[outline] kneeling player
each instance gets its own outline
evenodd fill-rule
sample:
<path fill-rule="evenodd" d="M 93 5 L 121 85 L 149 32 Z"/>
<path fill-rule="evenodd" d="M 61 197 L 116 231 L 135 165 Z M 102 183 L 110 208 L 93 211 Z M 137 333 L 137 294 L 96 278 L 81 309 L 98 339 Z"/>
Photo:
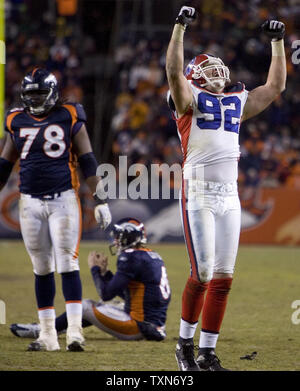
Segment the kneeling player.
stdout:
<path fill-rule="evenodd" d="M 99 253 L 91 252 L 88 257 L 88 262 L 96 288 L 102 300 L 97 303 L 92 300 L 83 300 L 82 326 L 86 327 L 92 325 L 122 340 L 136 340 L 143 339 L 160 341 L 166 337 L 165 326 L 167 310 L 170 299 L 170 289 L 165 266 L 163 261 L 159 254 L 143 246 L 146 242 L 146 238 L 143 224 L 136 219 L 126 218 L 114 225 L 112 233 L 114 241 L 110 248 L 116 247 L 118 256 L 117 263 L 117 269 L 115 276 L 107 267 L 107 257 Z M 39 324 L 14 324 L 10 326 L 12 333 L 21 337 L 36 337 L 39 332 Z M 66 331 L 68 323 L 65 312 L 56 319 L 56 328 L 58 332 Z M 118 295 L 124 299 L 124 307 L 104 302 L 111 300 Z"/>

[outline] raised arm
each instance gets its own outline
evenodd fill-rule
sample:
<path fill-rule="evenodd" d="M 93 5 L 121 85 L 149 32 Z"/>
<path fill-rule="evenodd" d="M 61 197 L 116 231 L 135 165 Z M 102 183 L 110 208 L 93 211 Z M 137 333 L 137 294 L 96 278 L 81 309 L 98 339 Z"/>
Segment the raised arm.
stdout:
<path fill-rule="evenodd" d="M 100 297 L 105 301 L 113 299 L 116 296 L 120 296 L 121 298 L 125 298 L 124 293 L 125 288 L 127 287 L 130 281 L 129 277 L 117 271 L 114 276 L 111 271 L 107 269 L 108 263 L 108 258 L 104 254 L 94 251 L 88 254 L 88 262 L 96 289 Z"/>
<path fill-rule="evenodd" d="M 258 114 L 268 107 L 285 89 L 286 79 L 286 61 L 283 36 L 284 36 L 285 27 L 282 22 L 271 20 L 273 21 L 267 21 L 261 26 L 265 34 L 272 38 L 271 44 L 272 48 L 272 55 L 271 62 L 266 83 L 264 85 L 260 86 L 249 92 L 243 115 L 241 120 L 246 120 Z"/>
<path fill-rule="evenodd" d="M 183 72 L 184 64 L 184 58 L 183 39 L 186 26 L 195 19 L 195 8 L 183 6 L 181 9 L 177 18 L 168 47 L 166 58 L 166 72 L 171 95 L 175 105 L 178 116 L 182 116 L 187 110 L 192 101 L 192 92 L 188 82 L 185 77 Z"/>

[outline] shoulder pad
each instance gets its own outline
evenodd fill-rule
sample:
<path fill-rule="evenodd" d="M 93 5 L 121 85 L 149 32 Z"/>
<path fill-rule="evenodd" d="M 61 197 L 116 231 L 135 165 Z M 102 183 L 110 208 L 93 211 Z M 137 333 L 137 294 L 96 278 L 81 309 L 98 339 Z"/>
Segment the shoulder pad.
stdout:
<path fill-rule="evenodd" d="M 5 130 L 11 133 L 13 133 L 12 126 L 12 122 L 13 120 L 16 116 L 24 111 L 24 108 L 14 108 L 9 110 L 8 110 L 5 116 L 5 122 L 4 120 L 5 126 Z"/>
<path fill-rule="evenodd" d="M 152 251 L 149 251 L 148 254 L 152 259 L 157 259 L 162 260 L 161 256 L 156 252 Z"/>
<path fill-rule="evenodd" d="M 129 260 L 131 258 L 133 251 L 132 249 L 128 249 L 123 251 L 122 251 L 118 257 L 118 261 L 125 262 Z"/>
<path fill-rule="evenodd" d="M 74 116 L 76 117 L 76 121 L 82 122 L 86 122 L 86 120 L 87 120 L 85 111 L 83 107 L 80 103 L 76 103 L 68 102 L 62 105 L 62 106 L 67 109 L 70 113 L 72 117 Z"/>
<path fill-rule="evenodd" d="M 118 261 L 124 262 L 129 260 L 129 258 L 126 254 L 122 254 L 118 257 Z"/>
<path fill-rule="evenodd" d="M 224 93 L 232 93 L 241 92 L 245 89 L 245 85 L 243 83 L 239 82 L 237 84 L 229 86 L 224 88 Z"/>
<path fill-rule="evenodd" d="M 77 117 L 79 121 L 87 122 L 86 121 L 87 119 L 85 111 L 83 107 L 80 103 L 76 103 L 75 106 L 77 114 Z"/>

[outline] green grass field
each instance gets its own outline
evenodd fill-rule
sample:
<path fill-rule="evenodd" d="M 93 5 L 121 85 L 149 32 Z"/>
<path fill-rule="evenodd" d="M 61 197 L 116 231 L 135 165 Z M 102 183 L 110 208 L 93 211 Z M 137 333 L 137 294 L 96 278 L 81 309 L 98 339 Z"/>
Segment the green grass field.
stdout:
<path fill-rule="evenodd" d="M 9 329 L 11 323 L 37 321 L 31 263 L 22 242 L 10 241 L 0 241 L 0 297 L 6 304 L 6 325 L 0 325 L 0 371 L 21 370 L 99 371 L 178 371 L 174 355 L 179 326 L 181 303 L 181 295 L 189 272 L 189 268 L 185 246 L 172 244 L 156 245 L 151 247 L 162 255 L 165 261 L 172 290 L 172 297 L 167 320 L 167 339 L 161 343 L 148 341 L 130 342 L 120 341 L 93 327 L 85 328 L 86 351 L 82 353 L 65 352 L 65 336 L 59 337 L 62 350 L 58 352 L 26 352 L 26 348 L 30 340 L 18 338 L 12 335 Z M 300 325 L 292 324 L 291 319 L 293 311 L 291 305 L 294 300 L 300 300 L 300 248 L 290 247 L 252 247 L 240 246 L 234 280 L 217 348 L 217 352 L 224 366 L 237 371 L 255 371 L 259 370 L 276 371 L 289 371 L 300 370 L 298 357 L 300 334 Z M 80 261 L 83 286 L 83 297 L 97 299 L 97 294 L 92 282 L 86 259 L 89 251 L 96 248 L 108 254 L 107 243 L 81 242 Z M 64 309 L 60 278 L 57 274 L 56 313 L 60 314 Z M 259 353 L 253 361 L 241 360 L 240 356 L 254 352 Z M 115 271 L 115 259 L 110 257 L 111 270 Z M 200 324 L 196 334 L 195 343 L 198 343 Z"/>

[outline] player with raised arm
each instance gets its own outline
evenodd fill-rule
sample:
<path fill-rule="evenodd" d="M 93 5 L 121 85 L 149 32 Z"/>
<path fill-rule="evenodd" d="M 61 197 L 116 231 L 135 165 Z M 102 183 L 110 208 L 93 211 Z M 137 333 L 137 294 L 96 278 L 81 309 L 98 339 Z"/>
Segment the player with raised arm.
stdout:
<path fill-rule="evenodd" d="M 165 326 L 168 306 L 170 302 L 171 292 L 164 263 L 159 254 L 145 247 L 146 237 L 143 223 L 133 218 L 125 218 L 116 223 L 113 227 L 112 234 L 114 241 L 110 248 L 115 247 L 117 251 L 117 270 L 115 274 L 108 270 L 108 258 L 104 254 L 94 251 L 89 254 L 88 261 L 94 283 L 101 300 L 97 302 L 87 299 L 83 301 L 82 327 L 93 325 L 101 330 L 106 332 L 121 340 L 138 340 L 143 339 L 161 341 L 165 339 L 166 335 Z M 21 337 L 36 337 L 40 331 L 40 324 L 17 324 L 11 324 L 10 329 L 14 335 Z M 65 313 L 56 318 L 56 328 L 58 332 L 63 332 L 67 327 L 67 318 Z M 124 306 L 117 305 L 112 302 L 106 303 L 117 296 L 124 298 Z"/>
<path fill-rule="evenodd" d="M 20 158 L 20 194 L 19 209 L 21 230 L 25 246 L 32 261 L 35 278 L 35 290 L 41 331 L 38 339 L 27 348 L 34 351 L 43 350 L 51 351 L 60 349 L 55 328 L 55 311 L 54 307 L 55 289 L 54 270 L 62 275 L 62 287 L 65 300 L 68 323 L 66 338 L 66 346 L 68 351 L 80 351 L 84 349 L 84 339 L 81 326 L 82 310 L 82 290 L 79 269 L 78 253 L 81 235 L 81 209 L 78 194 L 79 183 L 76 168 L 78 163 L 89 187 L 98 205 L 95 208 L 95 218 L 104 229 L 112 222 L 108 204 L 102 199 L 100 178 L 96 177 L 97 163 L 92 150 L 85 124 L 86 117 L 82 104 L 64 103 L 59 99 L 57 80 L 53 74 L 42 68 L 35 68 L 23 78 L 21 89 L 21 98 L 24 107 L 7 111 L 5 122 L 6 138 L 0 159 L 0 190 L 5 186 L 16 160 Z"/>
<path fill-rule="evenodd" d="M 182 220 L 186 244 L 190 260 L 191 272 L 183 292 L 179 338 L 176 348 L 176 358 L 180 371 L 224 371 L 216 354 L 215 349 L 225 310 L 229 291 L 231 287 L 240 234 L 241 216 L 240 204 L 237 188 L 239 149 L 239 131 L 241 122 L 258 114 L 273 102 L 285 88 L 286 78 L 286 63 L 283 38 L 285 27 L 282 22 L 273 20 L 265 22 L 262 26 L 263 32 L 271 38 L 272 58 L 266 83 L 248 92 L 242 83 L 230 86 L 230 72 L 221 59 L 208 54 L 200 54 L 191 61 L 184 72 L 183 40 L 186 28 L 196 17 L 195 8 L 183 6 L 179 12 L 168 47 L 166 59 L 166 70 L 170 92 L 168 101 L 175 118 L 184 156 L 183 167 L 183 182 L 181 202 Z M 194 344 L 193 340 L 201 311 L 202 319 L 198 357 L 194 358 Z"/>

